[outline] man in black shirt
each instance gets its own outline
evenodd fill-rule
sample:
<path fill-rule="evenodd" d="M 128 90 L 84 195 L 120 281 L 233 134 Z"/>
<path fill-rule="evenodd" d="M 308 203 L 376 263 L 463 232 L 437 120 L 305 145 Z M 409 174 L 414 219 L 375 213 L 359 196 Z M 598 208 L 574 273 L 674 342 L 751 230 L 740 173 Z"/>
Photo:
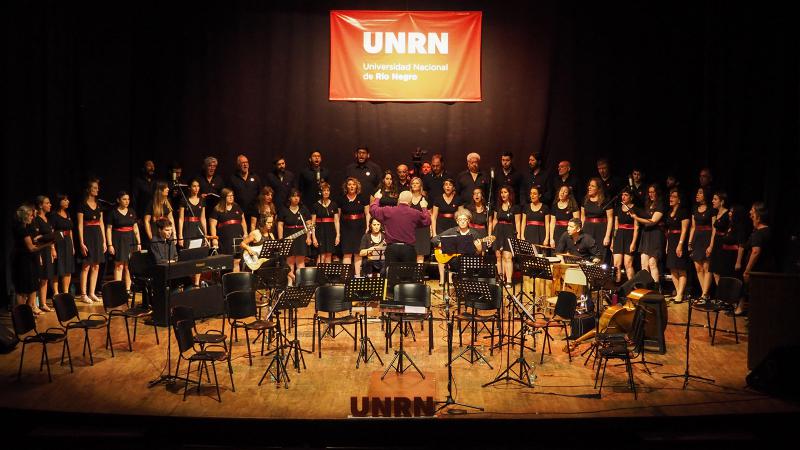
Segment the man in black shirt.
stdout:
<path fill-rule="evenodd" d="M 206 210 L 209 211 L 213 209 L 219 200 L 219 195 L 224 185 L 223 177 L 216 173 L 218 165 L 218 159 L 212 156 L 204 158 L 202 170 L 198 177 L 200 188 L 200 194 L 205 202 Z"/>
<path fill-rule="evenodd" d="M 581 190 L 576 176 L 571 171 L 571 163 L 566 160 L 559 162 L 557 168 L 557 175 L 552 180 L 551 191 L 555 196 L 562 185 L 566 185 L 570 187 L 573 195 L 577 200 L 582 199 Z"/>
<path fill-rule="evenodd" d="M 321 198 L 321 192 L 319 186 L 322 181 L 329 182 L 330 173 L 328 169 L 321 166 L 322 160 L 321 151 L 315 150 L 309 154 L 308 163 L 308 167 L 302 170 L 299 174 L 298 183 L 298 187 L 301 193 L 301 202 L 309 208 L 317 201 Z"/>
<path fill-rule="evenodd" d="M 459 174 L 456 180 L 456 190 L 460 199 L 462 204 L 467 204 L 471 202 L 474 189 L 481 188 L 484 194 L 484 198 L 488 199 L 487 195 L 489 190 L 489 183 L 487 177 L 479 170 L 480 154 L 473 152 L 467 155 L 467 169 Z"/>
<path fill-rule="evenodd" d="M 614 176 L 611 174 L 610 165 L 606 158 L 602 158 L 597 160 L 597 171 L 603 185 L 605 196 L 608 199 L 618 194 L 623 187 L 623 183 L 619 178 Z"/>
<path fill-rule="evenodd" d="M 526 203 L 529 199 L 529 195 L 521 193 L 520 190 L 523 183 L 523 175 L 513 167 L 513 152 L 508 151 L 501 154 L 501 172 L 498 179 L 496 188 L 505 185 L 510 186 L 516 198 L 514 203 L 517 204 Z"/>
<path fill-rule="evenodd" d="M 251 222 L 250 218 L 258 216 L 257 209 L 255 202 L 263 184 L 259 176 L 250 172 L 249 167 L 249 160 L 245 155 L 241 154 L 237 156 L 237 172 L 230 177 L 229 186 L 234 191 L 235 202 L 242 208 L 247 220 L 247 224 Z"/>
<path fill-rule="evenodd" d="M 571 255 L 578 256 L 586 260 L 590 260 L 594 263 L 600 262 L 601 258 L 601 252 L 599 247 L 591 236 L 582 232 L 582 223 L 580 219 L 573 218 L 568 221 L 567 232 L 562 235 L 557 244 L 556 253 L 566 253 Z"/>
<path fill-rule="evenodd" d="M 405 164 L 399 164 L 396 169 L 397 177 L 397 192 L 399 193 L 406 190 L 410 191 L 411 189 L 410 185 L 409 170 L 408 166 Z"/>
<path fill-rule="evenodd" d="M 443 186 L 444 180 L 450 178 L 449 174 L 445 171 L 443 157 L 441 154 L 437 153 L 432 155 L 431 160 L 431 172 L 428 174 L 422 177 L 424 188 L 427 194 L 429 203 L 433 201 L 433 199 L 438 198 L 443 194 Z"/>
<path fill-rule="evenodd" d="M 155 169 L 154 162 L 149 160 L 144 163 L 140 176 L 134 179 L 132 193 L 132 205 L 138 217 L 144 217 L 144 211 L 146 207 L 152 200 L 156 182 L 154 177 Z"/>
<path fill-rule="evenodd" d="M 632 190 L 634 195 L 634 201 L 637 206 L 643 206 L 645 202 L 647 193 L 647 187 L 645 183 L 642 171 L 638 168 L 634 168 L 631 173 L 630 182 L 632 186 Z"/>
<path fill-rule="evenodd" d="M 155 222 L 157 229 L 157 234 L 150 244 L 150 250 L 155 263 L 159 264 L 177 261 L 178 255 L 176 245 L 173 236 L 174 229 L 170 221 L 166 218 L 162 217 Z"/>
<path fill-rule="evenodd" d="M 284 156 L 278 156 L 273 160 L 274 170 L 266 175 L 266 183 L 274 190 L 274 202 L 278 205 L 282 206 L 287 204 L 288 197 L 290 190 L 296 186 L 296 179 L 294 174 L 286 169 L 286 162 Z"/>
<path fill-rule="evenodd" d="M 539 152 L 534 152 L 530 154 L 528 163 L 529 171 L 524 177 L 519 193 L 520 203 L 525 203 L 529 201 L 530 189 L 534 186 L 538 188 L 542 202 L 549 205 L 553 199 L 550 190 L 550 182 L 547 170 L 542 169 L 541 158 Z"/>
<path fill-rule="evenodd" d="M 350 164 L 346 167 L 345 174 L 346 177 L 353 177 L 359 180 L 362 192 L 370 195 L 374 194 L 381 182 L 383 175 L 381 168 L 375 163 L 370 160 L 370 151 L 365 145 L 356 149 L 354 154 L 355 158 L 355 162 Z"/>

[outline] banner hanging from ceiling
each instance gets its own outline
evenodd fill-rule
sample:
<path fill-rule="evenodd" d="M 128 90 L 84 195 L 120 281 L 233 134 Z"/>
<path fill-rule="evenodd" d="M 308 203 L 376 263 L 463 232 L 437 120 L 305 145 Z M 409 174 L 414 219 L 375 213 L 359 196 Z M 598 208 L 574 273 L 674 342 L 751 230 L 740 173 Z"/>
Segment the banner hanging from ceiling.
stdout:
<path fill-rule="evenodd" d="M 472 102 L 481 101 L 481 12 L 337 11 L 330 11 L 330 100 L 357 101 L 403 101 Z"/>

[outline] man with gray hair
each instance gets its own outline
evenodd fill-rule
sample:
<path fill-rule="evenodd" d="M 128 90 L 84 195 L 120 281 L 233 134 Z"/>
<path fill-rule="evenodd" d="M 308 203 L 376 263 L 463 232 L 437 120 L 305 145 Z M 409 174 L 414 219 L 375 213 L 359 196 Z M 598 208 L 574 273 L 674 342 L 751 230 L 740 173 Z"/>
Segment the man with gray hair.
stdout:
<path fill-rule="evenodd" d="M 379 201 L 382 193 L 377 192 L 375 197 L 369 208 L 370 216 L 382 223 L 384 227 L 387 246 L 385 257 L 387 264 L 391 262 L 405 262 L 414 263 L 416 259 L 416 252 L 414 246 L 416 239 L 416 228 L 431 226 L 430 211 L 426 208 L 416 210 L 410 206 L 412 195 L 410 191 L 404 191 L 399 194 L 397 201 L 397 206 L 380 206 Z"/>
<path fill-rule="evenodd" d="M 456 188 L 461 204 L 467 204 L 471 202 L 474 189 L 479 188 L 483 191 L 484 197 L 486 199 L 489 189 L 489 182 L 484 173 L 480 171 L 479 166 L 481 156 L 477 153 L 473 152 L 468 154 L 466 159 L 467 163 L 467 170 L 460 173 L 456 179 Z"/>
<path fill-rule="evenodd" d="M 201 172 L 197 178 L 200 186 L 200 195 L 205 201 L 206 210 L 211 210 L 217 204 L 221 190 L 225 187 L 223 178 L 217 173 L 218 161 L 214 156 L 209 156 L 204 159 Z"/>

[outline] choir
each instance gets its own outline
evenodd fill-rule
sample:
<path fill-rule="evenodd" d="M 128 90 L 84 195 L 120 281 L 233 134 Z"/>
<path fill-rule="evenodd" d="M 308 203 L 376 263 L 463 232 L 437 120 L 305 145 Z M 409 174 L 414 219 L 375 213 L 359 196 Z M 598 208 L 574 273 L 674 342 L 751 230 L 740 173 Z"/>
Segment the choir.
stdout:
<path fill-rule="evenodd" d="M 379 197 L 381 204 L 392 204 L 402 191 L 411 191 L 411 208 L 431 211 L 431 225 L 417 229 L 415 248 L 418 263 L 431 256 L 431 239 L 456 225 L 455 214 L 462 207 L 470 211 L 470 225 L 481 237 L 496 236 L 493 247 L 501 281 L 511 282 L 514 268 L 507 237 L 521 238 L 544 248 L 555 248 L 572 219 L 579 219 L 584 234 L 592 237 L 599 259 L 618 268 L 616 282 L 632 278 L 637 253 L 642 267 L 657 281 L 665 268 L 670 274 L 675 287 L 674 302 L 685 300 L 688 270 L 694 268 L 700 289 L 696 296 L 706 300 L 721 275 L 747 278 L 752 271 L 776 268 L 767 209 L 759 202 L 749 210 L 753 233 L 748 237 L 743 207 L 730 207 L 725 191 L 711 187 L 711 170 L 701 169 L 693 202 L 684 201 L 691 192 L 682 192 L 676 179 L 667 180 L 668 194 L 665 205 L 659 183 L 645 184 L 641 170 L 631 171 L 626 184 L 612 174 L 609 161 L 604 158 L 597 161 L 597 174 L 582 185 L 567 161 L 560 161 L 552 177 L 543 169 L 538 152 L 529 154 L 527 171 L 516 170 L 511 152 L 502 153 L 499 172 L 480 170 L 480 154 L 468 153 L 465 169 L 452 178 L 441 154 L 433 154 L 428 162 L 416 157 L 412 165 L 398 164 L 395 170 L 383 170 L 371 160 L 369 148 L 361 146 L 354 153 L 354 162 L 344 169 L 341 194 L 332 189 L 331 170 L 323 166 L 322 152 L 310 152 L 307 167 L 295 173 L 287 169 L 285 157 L 275 157 L 272 171 L 263 178 L 251 171 L 248 156 L 237 155 L 235 172 L 226 181 L 217 171 L 218 159 L 205 157 L 200 173 L 186 185 L 180 183 L 179 169 L 171 173 L 172 183 L 156 179 L 154 162 L 146 161 L 130 192 L 119 192 L 115 204 L 106 209 L 101 204 L 99 179 L 90 180 L 72 218 L 69 197 L 58 193 L 55 205 L 45 195 L 36 198 L 35 211 L 25 204 L 16 213 L 13 281 L 18 294 L 35 307 L 30 295 L 40 298 L 36 312 L 46 312 L 48 285 L 53 293 L 69 290 L 73 272 L 80 266 L 79 300 L 90 304 L 101 300 L 96 295 L 100 264 L 113 261 L 113 277 L 130 285 L 129 256 L 153 240 L 156 222 L 163 221 L 175 229 L 177 247 L 209 246 L 235 257 L 235 270 L 239 270 L 239 257 L 255 243 L 292 235 L 294 240 L 287 262 L 292 274 L 311 257 L 317 263 L 330 263 L 337 254 L 343 263 L 353 263 L 356 276 L 375 271 L 375 253 L 363 251 L 378 246 L 380 225 L 370 226 L 369 203 Z M 440 283 L 444 283 L 444 266 L 440 264 Z"/>

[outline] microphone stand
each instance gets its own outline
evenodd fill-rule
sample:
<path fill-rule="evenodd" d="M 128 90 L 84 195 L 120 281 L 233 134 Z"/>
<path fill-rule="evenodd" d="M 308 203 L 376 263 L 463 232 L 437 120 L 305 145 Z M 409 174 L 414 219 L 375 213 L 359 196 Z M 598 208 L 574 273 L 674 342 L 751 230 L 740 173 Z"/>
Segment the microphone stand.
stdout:
<path fill-rule="evenodd" d="M 166 302 L 167 324 L 168 334 L 166 370 L 166 375 L 163 369 L 159 377 L 149 382 L 148 387 L 151 388 L 159 384 L 164 383 L 169 385 L 173 384 L 177 381 L 186 381 L 186 379 L 171 374 L 171 330 L 172 326 L 171 321 L 171 294 L 172 290 L 169 285 L 169 276 L 173 261 L 171 253 L 171 242 L 177 242 L 176 238 L 169 238 L 164 240 L 167 245 L 167 261 L 165 275 Z"/>

